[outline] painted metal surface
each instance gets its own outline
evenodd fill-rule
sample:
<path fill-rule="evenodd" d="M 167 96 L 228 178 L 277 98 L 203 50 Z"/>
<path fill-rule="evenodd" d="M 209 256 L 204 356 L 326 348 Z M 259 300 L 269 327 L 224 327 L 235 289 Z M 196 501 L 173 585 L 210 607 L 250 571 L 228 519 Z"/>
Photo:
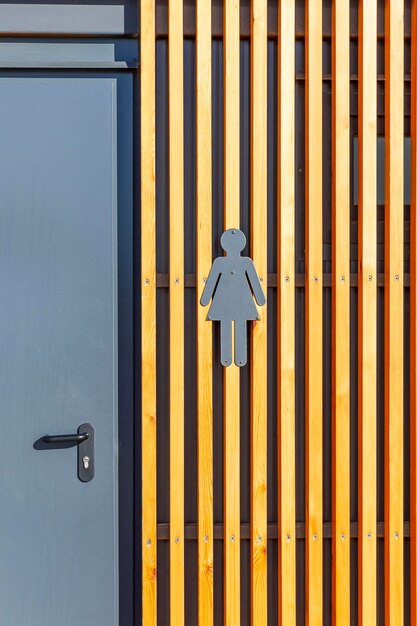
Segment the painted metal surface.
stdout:
<path fill-rule="evenodd" d="M 67 69 L 72 68 L 115 69 L 120 70 L 138 66 L 138 45 L 134 40 L 117 40 L 102 42 L 91 42 L 72 41 L 68 43 L 46 42 L 22 42 L 15 40 L 11 42 L 0 42 L 0 68 L 60 68 Z"/>
<path fill-rule="evenodd" d="M 63 33 L 75 33 L 96 34 L 100 33 L 121 34 L 125 32 L 126 11 L 127 7 L 120 3 L 110 4 L 84 4 L 33 2 L 19 3 L 0 3 L 0 32 Z"/>
<path fill-rule="evenodd" d="M 0 283 L 3 301 L 0 310 L 0 350 L 2 355 L 0 381 L 0 412 L 2 419 L 0 490 L 0 597 L 1 623 L 10 626 L 25 624 L 36 626 L 112 625 L 118 624 L 117 523 L 117 402 L 116 209 L 117 205 L 116 146 L 116 79 L 106 78 L 24 78 L 0 78 L 0 187 Z M 75 449 L 37 449 L 34 443 L 46 433 L 70 433 L 87 420 L 95 429 L 95 479 L 85 484 L 77 478 Z"/>
<path fill-rule="evenodd" d="M 71 63 L 75 62 L 110 63 L 137 60 L 137 44 L 133 41 L 122 41 L 118 40 L 107 42 L 89 42 L 71 41 L 67 43 L 47 42 L 38 41 L 34 42 L 23 42 L 15 40 L 0 42 L 0 61 L 12 66 L 16 63 L 32 62 Z"/>

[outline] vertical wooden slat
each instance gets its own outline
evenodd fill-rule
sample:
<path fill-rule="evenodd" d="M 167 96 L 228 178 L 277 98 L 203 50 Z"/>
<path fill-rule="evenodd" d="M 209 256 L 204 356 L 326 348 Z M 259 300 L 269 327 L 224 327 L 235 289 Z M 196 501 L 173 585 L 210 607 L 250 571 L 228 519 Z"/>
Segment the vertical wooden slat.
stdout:
<path fill-rule="evenodd" d="M 157 558 L 156 505 L 156 245 L 155 164 L 155 9 L 154 0 L 140 0 L 140 16 L 142 28 L 141 39 L 141 122 L 141 253 L 142 257 L 141 278 L 141 305 L 142 327 L 141 345 L 142 387 L 142 619 L 144 626 L 157 626 L 157 581 L 156 572 Z"/>
<path fill-rule="evenodd" d="M 211 626 L 213 622 L 213 513 L 212 400 L 212 324 L 206 321 L 207 312 L 200 304 L 200 298 L 212 263 L 212 192 L 211 81 L 211 0 L 197 0 L 196 11 L 196 104 L 197 114 L 196 131 L 197 135 L 196 156 L 197 201 L 197 385 L 198 461 L 198 623 L 202 626 Z"/>
<path fill-rule="evenodd" d="M 255 322 L 252 329 L 251 372 L 251 625 L 256 626 L 264 626 L 267 622 L 267 564 L 266 560 L 267 548 L 267 315 L 265 306 L 260 313 L 260 321 Z M 265 291 L 267 287 L 267 4 L 266 0 L 252 0 L 251 63 L 251 253 Z"/>
<path fill-rule="evenodd" d="M 417 0 L 412 0 L 411 57 L 411 205 L 410 224 L 411 248 L 410 271 L 410 488 L 410 587 L 411 609 L 411 626 L 417 626 L 417 491 Z"/>
<path fill-rule="evenodd" d="M 402 0 L 388 0 L 385 5 L 385 213 L 385 422 L 385 618 L 387 626 L 392 626 L 403 623 L 403 466 L 403 246 L 403 143 L 404 139 L 403 120 L 403 99 L 404 83 L 403 50 L 404 46 L 403 17 L 404 5 Z"/>
<path fill-rule="evenodd" d="M 295 4 L 294 0 L 280 0 L 278 18 L 278 306 L 278 494 L 278 584 L 279 626 L 296 626 L 296 573 L 295 548 L 296 542 L 295 521 Z"/>
<path fill-rule="evenodd" d="M 322 200 L 322 4 L 314 0 L 306 0 L 306 85 L 305 96 L 306 118 L 306 154 L 305 158 L 306 168 L 306 356 L 306 566 L 306 625 L 311 626 L 321 626 L 323 622 L 322 543 L 322 414 L 323 407 L 322 396 Z"/>
<path fill-rule="evenodd" d="M 350 176 L 349 172 L 350 158 L 349 111 L 350 89 L 349 62 L 349 3 L 336 0 L 333 2 L 332 29 L 333 40 L 332 51 L 332 238 L 332 402 L 332 509 L 333 599 L 332 608 L 334 625 L 350 626 L 350 503 L 349 499 L 350 481 L 350 465 L 349 448 L 350 426 L 349 403 L 350 373 L 349 355 L 350 351 L 349 328 L 350 290 L 349 282 L 350 270 L 349 248 L 350 238 Z"/>
<path fill-rule="evenodd" d="M 169 403 L 170 409 L 170 622 L 172 626 L 184 625 L 184 250 L 184 246 L 183 129 L 183 0 L 170 0 L 169 5 L 169 203 L 169 238 L 170 336 L 170 399 Z"/>
<path fill-rule="evenodd" d="M 240 622 L 240 452 L 240 429 L 239 368 L 232 363 L 224 372 L 224 569 L 224 622 L 226 626 L 239 626 Z M 239 50 L 239 0 L 228 0 L 224 5 L 224 229 L 239 227 L 240 220 L 239 167 L 240 144 L 239 139 L 239 79 L 240 73 Z"/>
<path fill-rule="evenodd" d="M 376 30 L 377 12 L 377 0 L 359 0 L 359 112 L 358 125 L 359 241 L 358 257 L 359 261 L 358 294 L 358 492 L 359 496 L 358 569 L 358 613 L 360 626 L 376 626 L 376 541 L 376 507 L 377 489 L 376 442 L 377 318 L 377 211 L 376 121 L 377 111 L 377 34 Z"/>

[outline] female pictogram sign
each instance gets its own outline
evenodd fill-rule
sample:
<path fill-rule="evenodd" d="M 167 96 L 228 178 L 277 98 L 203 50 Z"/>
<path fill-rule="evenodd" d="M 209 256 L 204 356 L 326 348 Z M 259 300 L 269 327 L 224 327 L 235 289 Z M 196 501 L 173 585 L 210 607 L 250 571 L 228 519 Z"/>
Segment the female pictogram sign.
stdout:
<path fill-rule="evenodd" d="M 220 321 L 221 359 L 222 365 L 226 367 L 231 365 L 233 358 L 232 326 L 234 322 L 234 360 L 236 365 L 240 367 L 245 365 L 247 361 L 247 321 L 260 319 L 253 297 L 259 306 L 263 306 L 266 301 L 264 293 L 252 259 L 248 257 L 241 257 L 240 253 L 246 245 L 246 238 L 244 233 L 237 229 L 228 229 L 222 234 L 220 243 L 227 256 L 217 257 L 213 263 L 200 302 L 202 306 L 207 306 L 212 298 L 212 303 L 207 316 L 207 320 L 214 321 Z"/>

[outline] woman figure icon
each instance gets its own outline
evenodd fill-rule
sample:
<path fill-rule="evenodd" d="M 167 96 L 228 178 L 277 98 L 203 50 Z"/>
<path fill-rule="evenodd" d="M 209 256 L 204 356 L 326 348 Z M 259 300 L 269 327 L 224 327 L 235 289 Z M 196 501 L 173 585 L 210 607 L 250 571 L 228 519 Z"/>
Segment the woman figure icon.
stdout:
<path fill-rule="evenodd" d="M 253 297 L 259 306 L 263 306 L 266 301 L 264 293 L 252 259 L 239 256 L 246 243 L 246 238 L 243 232 L 237 229 L 228 229 L 222 234 L 220 242 L 222 247 L 226 251 L 226 256 L 215 258 L 199 303 L 203 306 L 207 306 L 212 298 L 212 303 L 207 316 L 207 320 L 220 322 L 221 354 L 221 362 L 223 366 L 230 366 L 233 358 L 232 326 L 234 322 L 234 359 L 236 366 L 243 367 L 247 361 L 247 321 L 260 319 Z"/>

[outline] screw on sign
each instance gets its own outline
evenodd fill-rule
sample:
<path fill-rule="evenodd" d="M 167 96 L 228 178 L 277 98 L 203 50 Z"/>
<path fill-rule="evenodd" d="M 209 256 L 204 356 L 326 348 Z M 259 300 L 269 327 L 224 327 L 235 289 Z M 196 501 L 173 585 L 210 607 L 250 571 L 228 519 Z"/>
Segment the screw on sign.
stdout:
<path fill-rule="evenodd" d="M 247 361 L 247 321 L 260 319 L 253 297 L 259 306 L 263 306 L 266 301 L 262 287 L 252 259 L 239 255 L 246 244 L 246 238 L 243 232 L 237 229 L 228 229 L 222 234 L 220 242 L 222 247 L 226 251 L 226 256 L 217 257 L 214 261 L 205 285 L 200 302 L 202 306 L 207 306 L 212 298 L 212 303 L 207 316 L 207 320 L 214 321 L 220 321 L 221 359 L 222 366 L 229 367 L 233 360 L 233 352 L 232 329 L 234 323 L 234 360 L 236 365 L 240 367 L 245 365 Z"/>

